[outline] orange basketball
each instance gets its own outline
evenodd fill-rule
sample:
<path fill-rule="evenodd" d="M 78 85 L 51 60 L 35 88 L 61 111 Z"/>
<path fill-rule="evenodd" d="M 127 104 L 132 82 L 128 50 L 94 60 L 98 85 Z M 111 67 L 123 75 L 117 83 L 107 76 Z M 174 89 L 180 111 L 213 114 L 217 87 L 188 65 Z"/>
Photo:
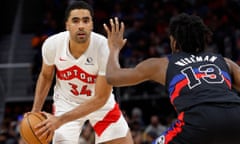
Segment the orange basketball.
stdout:
<path fill-rule="evenodd" d="M 35 131 L 34 127 L 39 123 L 46 119 L 46 118 L 43 114 L 39 113 L 28 113 L 27 116 L 25 116 L 22 120 L 20 124 L 20 134 L 21 136 L 27 144 L 49 144 L 46 142 L 46 138 L 48 137 L 45 137 L 41 139 L 40 139 L 35 135 L 34 131 Z"/>

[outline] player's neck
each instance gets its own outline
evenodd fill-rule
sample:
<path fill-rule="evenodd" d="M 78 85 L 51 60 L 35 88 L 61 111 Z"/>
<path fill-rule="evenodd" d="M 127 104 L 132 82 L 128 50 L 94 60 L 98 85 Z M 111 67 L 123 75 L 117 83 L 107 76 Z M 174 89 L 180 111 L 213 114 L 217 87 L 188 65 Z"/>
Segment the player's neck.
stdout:
<path fill-rule="evenodd" d="M 72 56 L 77 59 L 78 58 L 86 51 L 89 45 L 89 42 L 82 43 L 78 43 L 71 41 L 69 43 L 69 50 Z"/>

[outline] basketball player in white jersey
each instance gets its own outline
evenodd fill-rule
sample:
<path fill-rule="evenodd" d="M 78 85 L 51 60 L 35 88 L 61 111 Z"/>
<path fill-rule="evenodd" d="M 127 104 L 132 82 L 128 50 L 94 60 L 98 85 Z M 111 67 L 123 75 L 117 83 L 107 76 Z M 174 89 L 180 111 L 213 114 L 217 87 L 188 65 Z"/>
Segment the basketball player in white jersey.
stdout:
<path fill-rule="evenodd" d="M 92 31 L 93 29 L 93 11 L 91 6 L 84 2 L 78 1 L 70 4 L 66 11 L 65 19 L 67 31 L 59 33 L 48 38 L 44 43 L 42 48 L 43 64 L 37 83 L 34 102 L 31 112 L 39 112 L 41 111 L 52 82 L 55 75 L 56 79 L 56 82 L 54 90 L 54 116 L 46 112 L 48 119 L 39 124 L 36 128 L 40 129 L 35 133 L 41 137 L 48 135 L 48 141 L 51 141 L 52 134 L 53 136 L 52 142 L 55 144 L 78 144 L 79 136 L 83 125 L 86 120 L 89 120 L 95 131 L 95 143 L 114 144 L 133 144 L 132 139 L 128 125 L 124 118 L 112 93 L 112 86 L 107 83 L 105 76 L 106 67 L 109 51 L 107 43 L 107 39 L 103 36 Z"/>

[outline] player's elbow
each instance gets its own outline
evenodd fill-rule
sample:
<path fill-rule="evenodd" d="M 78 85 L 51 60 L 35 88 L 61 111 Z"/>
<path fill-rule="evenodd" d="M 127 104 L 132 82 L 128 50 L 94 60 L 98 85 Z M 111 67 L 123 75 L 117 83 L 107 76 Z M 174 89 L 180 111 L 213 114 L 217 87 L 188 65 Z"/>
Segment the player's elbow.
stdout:
<path fill-rule="evenodd" d="M 111 85 L 114 85 L 114 81 L 115 81 L 114 77 L 111 75 L 107 74 L 106 79 L 107 79 L 107 83 Z"/>
<path fill-rule="evenodd" d="M 107 73 L 106 75 L 106 79 L 108 84 L 113 86 L 117 86 L 119 81 L 118 78 L 119 77 L 115 74 L 111 73 Z"/>

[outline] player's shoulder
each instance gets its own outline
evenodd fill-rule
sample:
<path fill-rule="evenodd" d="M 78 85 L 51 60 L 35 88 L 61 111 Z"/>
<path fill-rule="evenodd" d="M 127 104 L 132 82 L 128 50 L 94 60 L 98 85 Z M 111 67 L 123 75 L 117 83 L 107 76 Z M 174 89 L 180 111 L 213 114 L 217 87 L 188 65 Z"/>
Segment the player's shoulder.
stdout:
<path fill-rule="evenodd" d="M 69 37 L 69 32 L 67 31 L 62 31 L 64 32 L 60 32 L 55 34 L 48 37 L 46 41 L 51 41 L 56 42 L 60 41 L 58 42 L 63 42 L 65 39 Z"/>
<path fill-rule="evenodd" d="M 91 32 L 91 38 L 95 40 L 94 41 L 100 42 L 105 41 L 107 41 L 107 38 L 103 35 L 99 33 L 93 32 Z"/>
<path fill-rule="evenodd" d="M 43 50 L 45 50 L 49 52 L 50 51 L 54 52 L 58 49 L 62 49 L 62 47 L 66 46 L 66 44 L 69 38 L 69 34 L 68 31 L 63 31 L 65 32 L 60 32 L 56 34 L 49 36 L 45 41 L 43 45 Z"/>
<path fill-rule="evenodd" d="M 149 58 L 143 61 L 143 63 L 145 63 L 147 65 L 151 65 L 155 67 L 159 67 L 157 66 L 161 67 L 167 65 L 168 65 L 169 61 L 167 56 L 163 56 L 159 57 L 155 57 Z"/>

